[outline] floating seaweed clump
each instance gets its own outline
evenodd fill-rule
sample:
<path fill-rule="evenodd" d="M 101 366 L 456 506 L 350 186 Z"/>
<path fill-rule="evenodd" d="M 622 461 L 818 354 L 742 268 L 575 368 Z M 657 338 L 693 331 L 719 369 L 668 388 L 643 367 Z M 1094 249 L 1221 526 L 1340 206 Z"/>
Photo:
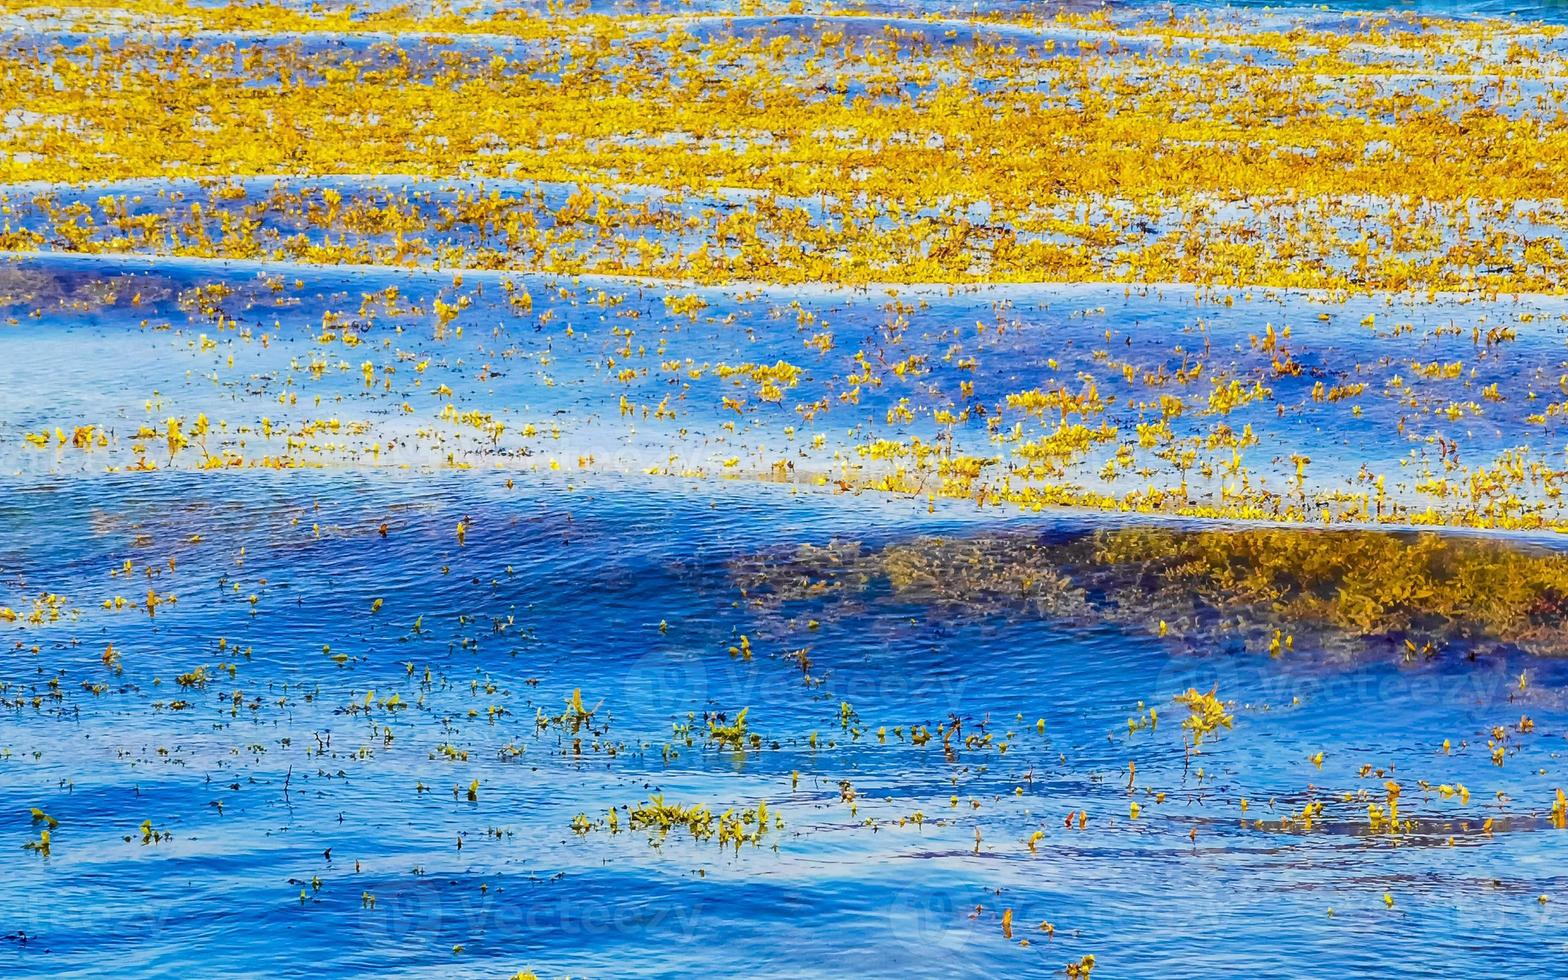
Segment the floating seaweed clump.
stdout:
<path fill-rule="evenodd" d="M 1085 617 L 1150 627 L 1161 636 L 1194 643 L 1223 636 L 1240 636 L 1249 647 L 1260 639 L 1274 655 L 1295 649 L 1295 634 L 1311 635 L 1321 648 L 1342 652 L 1365 651 L 1372 640 L 1402 650 L 1406 659 L 1434 657 L 1452 645 L 1473 655 L 1508 648 L 1542 656 L 1568 655 L 1568 555 L 1508 542 L 1430 533 L 1398 534 L 1364 530 L 1228 529 L 1198 531 L 1136 527 L 1055 537 L 1024 533 L 994 533 L 952 538 L 926 537 L 876 548 L 840 541 L 777 555 L 758 555 L 737 564 L 735 574 L 744 595 L 766 608 L 829 598 L 840 603 L 877 600 L 926 606 L 942 616 L 1030 615 L 1067 620 Z"/>
<path fill-rule="evenodd" d="M 804 545 L 791 554 L 759 556 L 736 565 L 736 576 L 745 594 L 767 605 L 831 596 L 847 599 L 879 585 L 898 601 L 933 607 L 952 617 L 1016 610 L 1054 618 L 1081 615 L 1089 610 L 1081 589 L 1075 587 L 1059 563 L 1060 553 L 1021 536 L 993 535 L 964 538 L 925 537 L 872 550 L 854 542 L 835 541 L 823 546 Z"/>
<path fill-rule="evenodd" d="M 1410 535 L 1353 530 L 1313 531 L 1262 529 L 1187 532 L 1163 529 L 1137 529 L 1098 533 L 1091 538 L 1095 565 L 1117 584 L 1114 602 L 1132 617 L 1149 605 L 1188 595 L 1191 605 L 1271 624 L 1296 624 L 1354 638 L 1380 638 L 1414 645 L 1431 653 L 1452 643 L 1472 649 L 1506 646 L 1541 655 L 1568 654 L 1568 556 L 1500 541 L 1426 533 Z"/>
<path fill-rule="evenodd" d="M 730 845 L 738 849 L 745 843 L 760 844 L 770 828 L 770 813 L 765 800 L 738 813 L 732 807 L 715 816 L 707 804 L 690 805 L 667 802 L 662 794 L 654 794 L 650 801 L 624 807 L 628 814 L 627 825 L 631 831 L 648 831 L 652 844 L 662 843 L 673 829 L 684 828 L 694 841 L 716 840 L 721 846 Z M 572 827 L 580 836 L 599 828 L 616 835 L 622 831 L 621 820 L 617 808 L 610 808 L 604 821 L 593 822 L 583 813 L 572 820 Z M 772 827 L 781 829 L 784 825 L 782 818 L 774 813 Z"/>

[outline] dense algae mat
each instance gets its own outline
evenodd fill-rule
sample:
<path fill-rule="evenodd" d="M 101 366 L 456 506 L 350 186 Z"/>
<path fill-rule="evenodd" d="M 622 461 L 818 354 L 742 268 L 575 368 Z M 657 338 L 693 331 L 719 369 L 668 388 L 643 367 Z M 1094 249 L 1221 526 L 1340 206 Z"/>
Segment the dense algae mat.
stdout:
<path fill-rule="evenodd" d="M 952 9 L 911 4 L 738 3 L 589 5 L 186 3 L 175 0 L 12 0 L 5 14 L 0 98 L 11 110 L 0 146 L 0 181 L 10 185 L 4 247 L 637 275 L 711 282 L 1160 282 L 1391 291 L 1474 290 L 1488 295 L 1559 290 L 1565 273 L 1559 108 L 1568 46 L 1560 26 L 1403 13 L 1178 8 L 1132 4 L 1097 10 L 1009 3 Z M 483 181 L 446 198 L 410 178 Z"/>

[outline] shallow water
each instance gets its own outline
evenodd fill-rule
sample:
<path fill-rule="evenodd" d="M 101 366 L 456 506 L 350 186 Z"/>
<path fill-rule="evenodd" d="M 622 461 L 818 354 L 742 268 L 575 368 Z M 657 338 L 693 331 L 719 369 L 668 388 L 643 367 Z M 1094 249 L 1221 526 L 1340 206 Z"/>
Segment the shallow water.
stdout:
<path fill-rule="evenodd" d="M 666 975 L 724 971 L 766 976 L 1049 975 L 1090 962 L 1097 977 L 1363 974 L 1568 975 L 1568 772 L 1568 553 L 1561 497 L 1565 303 L 1561 297 L 1076 283 L 993 286 L 731 286 L 399 264 L 400 235 L 305 220 L 334 191 L 437 213 L 494 190 L 560 207 L 580 188 L 547 182 L 346 175 L 7 187 L 7 228 L 51 230 L 51 208 L 123 196 L 137 215 L 199 212 L 191 236 L 277 190 L 253 255 L 175 256 L 110 240 L 111 226 L 0 260 L 0 848 L 10 848 L 0 938 L 7 976 Z M 1557 20 L 1562 7 L 1440 3 L 1391 10 Z M 1258 23 L 1340 23 L 1333 6 L 1219 11 Z M 428 240 L 490 256 L 495 229 L 456 220 Z M 15 45 L 76 31 L 32 12 L 4 22 Z M 745 195 L 677 196 L 688 216 Z M 1554 218 L 1509 217 L 1519 234 L 1550 236 Z M 1134 22 L 1166 8 L 1133 3 L 1113 12 Z"/>

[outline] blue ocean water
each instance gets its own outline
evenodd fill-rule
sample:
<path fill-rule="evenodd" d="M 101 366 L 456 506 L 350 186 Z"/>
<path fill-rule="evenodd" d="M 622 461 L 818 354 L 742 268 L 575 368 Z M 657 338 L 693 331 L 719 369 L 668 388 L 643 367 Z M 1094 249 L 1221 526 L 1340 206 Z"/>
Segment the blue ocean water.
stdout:
<path fill-rule="evenodd" d="M 0 546 L 9 576 L 88 598 L 125 591 L 133 607 L 23 634 L 7 656 L 4 829 L 14 841 L 28 836 L 30 805 L 58 819 L 50 855 L 13 857 L 6 917 L 13 972 L 94 975 L 110 957 L 119 973 L 460 975 L 669 973 L 742 968 L 762 975 L 1049 972 L 1090 952 L 1107 974 L 1247 972 L 1305 976 L 1323 963 L 1369 973 L 1395 961 L 1492 973 L 1568 962 L 1558 910 L 1566 836 L 1522 817 L 1508 833 L 1476 834 L 1485 815 L 1518 812 L 1500 799 L 1545 800 L 1559 775 L 1568 663 L 1512 655 L 1398 667 L 1379 655 L 1345 661 L 1305 650 L 1289 659 L 1175 648 L 1139 626 L 909 599 L 875 581 L 849 598 L 766 608 L 740 594 L 747 558 L 850 539 L 872 548 L 931 535 L 1086 533 L 1081 519 L 990 522 L 881 499 L 839 499 L 778 487 L 619 479 L 573 482 L 469 475 L 135 475 L 8 484 Z M 574 832 L 571 821 L 653 797 L 725 809 L 767 804 L 784 824 L 739 847 L 630 830 Z M 1337 794 L 1381 785 L 1357 774 L 1367 764 L 1408 784 L 1407 811 L 1440 822 L 1397 837 L 1372 833 Z M 1234 726 L 1189 757 L 1171 693 L 1214 685 L 1237 704 Z M 703 713 L 742 710 L 762 747 L 737 753 L 703 738 Z M 952 721 L 994 738 L 946 757 L 938 742 L 912 745 L 913 727 Z M 1537 727 L 1500 769 L 1482 746 L 1487 729 L 1529 713 Z M 80 692 L 111 641 L 124 666 L 99 695 Z M 1334 807 L 1314 831 L 1273 825 L 1315 797 Z M 576 689 L 593 715 L 591 735 L 552 724 Z M 1414 785 L 1420 779 L 1473 787 L 1467 808 Z M 1128 732 L 1141 701 L 1163 710 L 1157 728 Z M 1003 939 L 998 918 L 1006 908 L 1027 947 Z M 783 652 L 809 645 L 811 682 Z M 137 610 L 144 587 L 177 600 Z M 175 681 L 205 664 L 212 677 L 193 687 Z M 747 635 L 750 660 L 726 653 Z M 142 820 L 168 839 L 143 842 Z M 106 578 L 129 559 L 129 582 Z"/>
<path fill-rule="evenodd" d="M 720 399 L 743 394 L 728 378 L 680 374 L 702 362 L 768 364 L 795 353 L 821 319 L 876 337 L 891 316 L 877 291 L 705 289 L 702 318 L 670 313 L 665 296 L 692 290 L 564 278 L 509 277 L 573 332 L 498 327 L 515 294 L 498 274 L 306 268 L 269 263 L 33 256 L 6 262 L 0 289 L 0 605 L 16 614 L 0 625 L 0 845 L 10 857 L 0 910 L 0 961 L 7 976 L 617 976 L 743 972 L 759 976 L 1055 975 L 1093 955 L 1097 977 L 1367 974 L 1568 975 L 1568 835 L 1550 819 L 1568 726 L 1568 659 L 1459 639 L 1433 657 L 1402 658 L 1399 640 L 1322 637 L 1303 627 L 1286 656 L 1218 616 L 1162 628 L 1163 606 L 1132 603 L 1142 579 L 1044 579 L 1072 543 L 1149 527 L 1182 535 L 1256 527 L 1065 511 L 1026 513 L 916 495 L 834 492 L 855 445 L 874 437 L 935 439 L 933 423 L 889 416 L 901 397 L 1093 369 L 1102 332 L 1153 364 L 1208 343 L 1217 363 L 1244 377 L 1265 357 L 1247 344 L 1266 322 L 1319 323 L 1322 297 L 1274 293 L 1198 308 L 1190 291 L 1086 287 L 903 291 L 921 310 L 887 352 L 932 354 L 931 374 L 867 391 L 820 447 L 792 434 L 794 402 L 838 397 L 852 347 L 816 360 L 790 401 L 732 418 Z M 1367 314 L 1439 328 L 1455 306 L 1380 298 L 1335 303 L 1326 325 L 1297 334 L 1309 367 L 1363 365 L 1378 385 L 1420 360 L 1444 361 L 1471 347 L 1469 334 L 1396 338 L 1361 328 Z M 1312 455 L 1318 485 L 1351 487 L 1364 461 L 1397 466 L 1410 447 L 1367 439 L 1309 401 L 1303 379 L 1299 412 L 1238 411 L 1263 440 L 1261 479 L 1288 482 L 1293 451 Z M 1465 307 L 1466 316 L 1536 324 L 1481 369 L 1509 390 L 1556 378 L 1562 303 L 1528 297 Z M 1555 445 L 1513 402 L 1467 433 L 1478 452 Z M 634 820 L 660 802 L 737 820 L 743 839 Z M 964 375 L 939 361 L 949 335 L 982 319 L 1017 324 L 972 343 L 981 371 Z M 1178 694 L 1215 690 L 1232 718 L 1196 745 Z M 609 387 L 635 343 L 681 364 Z M 458 336 L 431 337 L 428 310 L 462 296 Z M 610 318 L 600 291 L 631 293 L 637 336 Z M 1367 807 L 1386 807 L 1394 782 L 1407 827 L 1378 829 Z M 673 393 L 674 419 L 620 411 L 619 394 L 651 407 Z M 1557 537 L 1507 535 L 1523 555 L 1559 553 Z M 1434 4 L 1432 12 L 1498 15 L 1494 6 Z M 228 458 L 295 460 L 280 469 L 228 466 Z M 1394 424 L 1391 408 L 1373 402 L 1366 425 Z M 168 446 L 168 416 L 197 447 Z"/>

